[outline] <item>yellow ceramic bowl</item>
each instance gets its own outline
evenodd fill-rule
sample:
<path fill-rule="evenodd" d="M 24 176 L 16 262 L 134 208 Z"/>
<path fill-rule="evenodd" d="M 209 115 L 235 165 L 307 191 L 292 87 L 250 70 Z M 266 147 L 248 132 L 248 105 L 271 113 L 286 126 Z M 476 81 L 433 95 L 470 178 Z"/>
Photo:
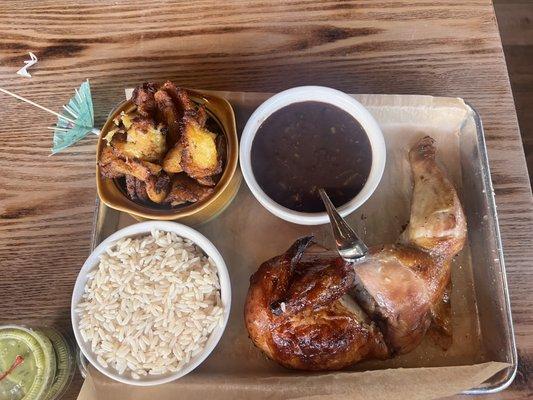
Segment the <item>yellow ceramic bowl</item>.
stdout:
<path fill-rule="evenodd" d="M 238 140 L 234 112 L 229 102 L 219 97 L 190 90 L 189 91 L 192 100 L 199 104 L 204 104 L 210 117 L 216 121 L 227 140 L 227 154 L 225 168 L 221 177 L 212 195 L 201 201 L 188 205 L 175 208 L 165 208 L 137 203 L 129 199 L 114 179 L 105 178 L 101 176 L 100 169 L 97 162 L 96 171 L 97 191 L 101 201 L 111 208 L 128 213 L 139 220 L 176 220 L 186 224 L 193 225 L 208 221 L 218 215 L 234 198 L 239 188 L 242 178 L 241 172 L 237 169 L 238 159 Z M 113 120 L 123 111 L 127 112 L 134 108 L 133 103 L 129 100 L 121 103 L 110 115 L 102 129 L 97 147 L 97 161 L 102 150 L 107 145 L 104 139 L 106 135 L 114 126 Z"/>

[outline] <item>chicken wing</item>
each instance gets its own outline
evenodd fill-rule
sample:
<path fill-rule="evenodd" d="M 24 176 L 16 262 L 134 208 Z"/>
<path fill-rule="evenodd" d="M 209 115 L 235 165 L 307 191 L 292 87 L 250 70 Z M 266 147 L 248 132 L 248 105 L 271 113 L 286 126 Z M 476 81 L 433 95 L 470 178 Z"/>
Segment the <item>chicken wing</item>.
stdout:
<path fill-rule="evenodd" d="M 436 257 L 450 259 L 462 249 L 466 240 L 466 222 L 463 209 L 454 187 L 436 163 L 435 158 L 436 149 L 434 145 L 434 141 L 431 137 L 427 136 L 422 139 L 411 149 L 409 156 L 414 182 L 414 187 L 411 208 L 410 222 L 401 237 L 401 242 L 432 253 Z"/>

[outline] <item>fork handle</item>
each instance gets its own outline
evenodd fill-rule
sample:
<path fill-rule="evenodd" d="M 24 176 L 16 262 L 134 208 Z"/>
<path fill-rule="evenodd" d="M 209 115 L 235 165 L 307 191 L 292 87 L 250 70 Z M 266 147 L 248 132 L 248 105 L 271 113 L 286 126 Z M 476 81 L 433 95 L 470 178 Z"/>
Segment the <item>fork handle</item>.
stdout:
<path fill-rule="evenodd" d="M 347 261 L 352 262 L 364 258 L 368 252 L 368 248 L 355 232 L 339 214 L 324 189 L 320 187 L 319 193 L 324 204 L 329 217 L 337 249 L 341 257 Z"/>

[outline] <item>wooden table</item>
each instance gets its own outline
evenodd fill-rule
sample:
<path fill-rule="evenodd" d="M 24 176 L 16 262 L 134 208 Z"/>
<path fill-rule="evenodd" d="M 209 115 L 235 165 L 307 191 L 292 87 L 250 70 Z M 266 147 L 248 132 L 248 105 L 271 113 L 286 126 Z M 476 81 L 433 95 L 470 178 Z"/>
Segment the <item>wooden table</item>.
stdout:
<path fill-rule="evenodd" d="M 519 372 L 510 390 L 486 398 L 526 398 L 533 354 L 532 283 L 533 244 L 531 194 L 506 68 L 492 4 L 489 0 L 453 1 L 326 1 L 308 0 L 259 2 L 206 0 L 173 4 L 167 1 L 22 1 L 4 0 L 0 5 L 0 85 L 57 111 L 83 79 L 91 79 L 97 124 L 102 124 L 108 112 L 123 96 L 123 88 L 148 80 L 172 79 L 181 85 L 209 89 L 244 91 L 278 91 L 295 85 L 314 84 L 331 86 L 352 93 L 406 93 L 464 97 L 478 109 L 483 119 L 504 245 L 520 361 Z M 0 323 L 50 324 L 68 331 L 70 298 L 75 278 L 89 252 L 95 196 L 95 138 L 91 138 L 61 154 L 49 158 L 52 134 L 45 127 L 54 123 L 54 117 L 0 94 L 0 305 Z M 15 75 L 30 50 L 40 58 L 29 79 Z M 65 399 L 74 399 L 82 381 L 78 375 Z"/>

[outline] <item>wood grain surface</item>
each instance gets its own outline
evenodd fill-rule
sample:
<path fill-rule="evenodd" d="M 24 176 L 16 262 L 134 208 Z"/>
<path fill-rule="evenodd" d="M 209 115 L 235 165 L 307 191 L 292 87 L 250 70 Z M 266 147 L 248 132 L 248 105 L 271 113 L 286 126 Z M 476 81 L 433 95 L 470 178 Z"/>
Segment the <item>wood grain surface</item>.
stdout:
<path fill-rule="evenodd" d="M 375 0 L 339 1 L 298 0 L 294 1 L 210 1 L 179 2 L 159 1 L 19 1 L 3 0 L 0 4 L 0 86 L 26 96 L 50 108 L 58 110 L 84 78 L 91 78 L 97 125 L 101 125 L 110 109 L 123 97 L 123 89 L 147 80 L 171 79 L 184 86 L 233 91 L 275 91 L 302 84 L 328 85 L 350 93 L 406 93 L 464 97 L 479 111 L 483 119 L 505 253 L 520 361 L 519 372 L 511 388 L 486 399 L 521 399 L 531 394 L 530 375 L 533 355 L 533 322 L 531 289 L 533 280 L 532 199 L 507 72 L 493 9 L 490 0 L 411 1 Z M 71 292 L 78 271 L 89 252 L 95 194 L 95 138 L 91 138 L 61 154 L 49 158 L 52 133 L 44 128 L 54 123 L 54 117 L 0 94 L 0 323 L 46 324 L 70 331 L 69 309 Z M 40 58 L 29 79 L 15 75 L 31 50 Z M 75 399 L 82 380 L 77 376 L 65 399 Z"/>
<path fill-rule="evenodd" d="M 533 62 L 533 0 L 495 0 L 494 4 L 500 30 L 503 47 L 506 59 L 520 127 L 528 168 L 530 172 L 530 182 L 533 182 Z"/>

